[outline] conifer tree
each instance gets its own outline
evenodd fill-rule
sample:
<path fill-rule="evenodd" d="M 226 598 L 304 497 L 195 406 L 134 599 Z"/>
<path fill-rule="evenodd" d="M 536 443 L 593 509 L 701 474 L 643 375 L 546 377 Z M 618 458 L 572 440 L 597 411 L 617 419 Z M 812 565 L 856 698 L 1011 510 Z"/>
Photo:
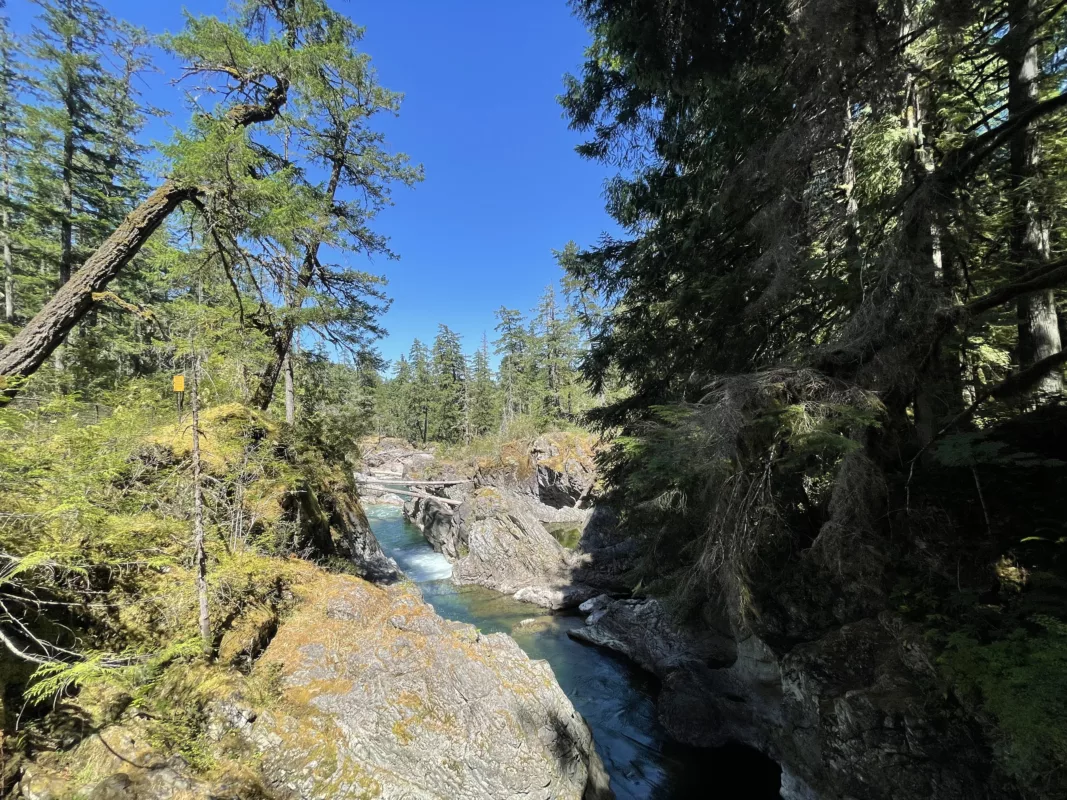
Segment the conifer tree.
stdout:
<path fill-rule="evenodd" d="M 1023 278 L 1046 267 L 1051 258 L 1051 227 L 1053 216 L 1048 207 L 1050 202 L 1046 179 L 1042 175 L 1042 133 L 1032 124 L 1024 121 L 1013 134 L 1009 153 L 1010 175 L 1010 258 Z M 1039 102 L 1042 75 L 1040 18 L 1044 12 L 1041 0 L 1010 0 L 1007 5 L 1009 29 L 1004 39 L 1008 76 L 1008 121 L 1025 120 Z M 1021 296 L 1018 303 L 1018 344 L 1019 366 L 1024 369 L 1060 352 L 1062 347 L 1059 318 L 1052 289 L 1045 289 Z M 1061 370 L 1049 370 L 1038 383 L 1035 390 L 1047 399 L 1062 394 L 1063 377 Z"/>
<path fill-rule="evenodd" d="M 16 66 L 16 46 L 9 29 L 9 22 L 7 16 L 0 16 L 0 205 L 0 241 L 3 276 L 2 290 L 4 298 L 4 322 L 11 325 L 15 320 L 15 272 L 13 248 L 14 242 L 14 232 L 17 222 L 15 195 L 17 180 L 15 172 L 19 157 L 19 143 L 22 109 L 18 99 L 18 74 Z"/>
<path fill-rule="evenodd" d="M 326 18 L 329 45 L 335 53 L 332 70 L 318 73 L 318 81 L 309 80 L 301 99 L 282 110 L 278 118 L 279 135 L 259 142 L 266 154 L 259 167 L 265 172 L 277 170 L 291 177 L 279 183 L 286 193 L 273 198 L 274 204 L 290 208 L 301 226 L 315 233 L 296 242 L 285 228 L 267 230 L 265 239 L 277 240 L 275 248 L 267 241 L 257 246 L 255 258 L 238 258 L 234 270 L 251 269 L 259 282 L 274 286 L 285 302 L 281 309 L 265 309 L 253 319 L 270 337 L 275 351 L 262 374 L 254 402 L 262 408 L 268 407 L 280 369 L 297 329 L 302 325 L 334 346 L 358 352 L 382 332 L 376 320 L 386 305 L 380 278 L 341 264 L 323 263 L 324 244 L 349 254 L 380 255 L 395 259 L 385 238 L 370 227 L 378 212 L 389 203 L 392 184 L 411 185 L 421 179 L 421 168 L 412 166 L 405 154 L 392 155 L 384 148 L 384 137 L 370 126 L 378 115 L 399 113 L 400 95 L 379 86 L 368 56 L 355 50 L 364 32 L 339 14 Z M 318 182 L 289 168 L 296 159 L 320 167 L 324 176 Z M 301 252 L 296 264 L 290 264 L 288 253 L 294 248 Z M 214 210 L 216 215 L 225 218 L 225 207 Z M 228 236 L 236 242 L 238 230 Z"/>
<path fill-rule="evenodd" d="M 47 207 L 51 225 L 57 234 L 58 248 L 49 245 L 42 248 L 54 261 L 58 285 L 66 284 L 77 264 L 119 224 L 141 192 L 139 159 L 144 149 L 134 141 L 144 119 L 134 96 L 133 79 L 144 66 L 141 50 L 145 36 L 129 26 L 121 26 L 94 0 L 38 0 L 41 12 L 28 40 L 28 55 L 35 68 L 29 82 L 34 99 L 27 124 L 36 129 L 37 140 L 47 145 L 35 154 L 41 163 L 31 203 Z M 109 58 L 118 62 L 117 68 L 110 67 Z"/>
<path fill-rule="evenodd" d="M 411 371 L 411 386 L 409 396 L 410 407 L 408 412 L 414 423 L 415 438 L 420 438 L 425 443 L 429 438 L 429 412 L 434 399 L 434 390 L 429 351 L 419 339 L 415 339 L 407 356 Z"/>
<path fill-rule="evenodd" d="M 573 383 L 577 350 L 576 322 L 569 306 L 562 306 L 558 304 L 554 287 L 548 286 L 538 305 L 534 323 L 535 329 L 533 338 L 537 345 L 536 360 L 543 378 L 544 395 L 542 401 L 545 413 L 556 418 L 562 417 L 565 413 L 573 413 L 573 399 L 570 391 Z"/>
<path fill-rule="evenodd" d="M 483 436 L 493 433 L 499 426 L 497 390 L 493 377 L 489 356 L 489 347 L 487 337 L 483 334 L 481 346 L 476 350 L 471 359 L 470 376 L 470 427 L 473 436 Z"/>
<path fill-rule="evenodd" d="M 467 430 L 468 408 L 466 388 L 467 380 L 467 366 L 459 336 L 446 325 L 440 324 L 432 349 L 431 366 L 433 385 L 432 399 L 430 405 L 430 429 L 432 438 L 450 442 L 457 442 L 466 438 Z"/>
<path fill-rule="evenodd" d="M 419 419 L 414 412 L 412 401 L 412 370 L 407 358 L 403 353 L 394 364 L 392 378 L 381 383 L 379 390 L 378 415 L 384 427 L 390 434 L 414 441 L 420 438 L 421 430 Z"/>
<path fill-rule="evenodd" d="M 344 72 L 353 57 L 350 38 L 337 35 L 339 29 L 351 26 L 320 0 L 249 0 L 238 8 L 234 21 L 189 17 L 185 31 L 164 41 L 183 62 L 186 76 L 196 76 L 203 100 L 222 98 L 214 106 L 203 103 L 188 133 L 180 136 L 166 151 L 171 160 L 171 176 L 130 213 L 84 263 L 77 277 L 61 288 L 0 353 L 0 378 L 4 383 L 4 398 L 12 397 L 19 381 L 33 374 L 93 306 L 97 298 L 170 215 L 185 202 L 192 203 L 202 230 L 216 232 L 215 222 L 223 213 L 229 224 L 222 229 L 252 238 L 271 232 L 278 220 L 271 215 L 277 191 L 291 185 L 298 170 L 271 170 L 265 162 L 272 156 L 250 137 L 248 127 L 274 120 L 287 102 L 301 103 L 321 87 L 322 76 Z M 308 203 L 306 207 L 287 203 L 286 213 L 303 212 L 306 230 L 319 229 L 315 221 L 322 203 Z M 227 258 L 229 243 L 223 241 L 212 254 L 217 268 L 235 283 Z M 257 297 L 265 314 L 270 311 L 265 297 Z"/>
<path fill-rule="evenodd" d="M 528 369 L 529 365 L 529 343 L 523 316 L 519 311 L 502 307 L 495 312 L 498 322 L 495 330 L 501 335 L 494 342 L 496 354 L 502 356 L 498 370 L 502 396 L 502 417 L 501 426 L 504 431 L 514 419 L 526 410 L 526 391 L 529 381 Z"/>

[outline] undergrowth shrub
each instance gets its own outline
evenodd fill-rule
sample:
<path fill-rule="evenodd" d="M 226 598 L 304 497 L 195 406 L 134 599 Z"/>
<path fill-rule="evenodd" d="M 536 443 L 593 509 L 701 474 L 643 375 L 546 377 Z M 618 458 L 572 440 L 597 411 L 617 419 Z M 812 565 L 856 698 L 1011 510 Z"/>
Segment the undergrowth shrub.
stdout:
<path fill-rule="evenodd" d="M 86 407 L 72 398 L 0 408 L 0 630 L 5 636 L 0 658 L 0 691 L 11 701 L 4 704 L 4 730 L 11 733 L 18 724 L 28 749 L 65 747 L 70 740 L 61 718 L 82 718 L 91 696 L 110 691 L 128 697 L 133 707 L 148 715 L 153 742 L 165 751 L 180 752 L 195 769 L 207 769 L 211 762 L 201 742 L 203 708 L 226 669 L 194 669 L 200 657 L 192 541 L 191 429 L 187 412 L 180 422 L 166 395 L 134 382 L 107 406 Z M 314 565 L 288 556 L 301 542 L 298 498 L 314 491 L 328 494 L 354 491 L 343 466 L 313 450 L 303 449 L 270 417 L 233 402 L 205 408 L 202 415 L 210 615 L 216 643 L 248 613 L 284 614 L 295 587 L 318 573 Z"/>

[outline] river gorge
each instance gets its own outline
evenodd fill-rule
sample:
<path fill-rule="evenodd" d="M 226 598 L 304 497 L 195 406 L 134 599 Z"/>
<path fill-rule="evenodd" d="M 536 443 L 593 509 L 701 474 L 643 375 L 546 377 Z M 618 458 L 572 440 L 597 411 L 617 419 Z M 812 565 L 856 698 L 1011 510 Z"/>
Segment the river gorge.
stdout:
<path fill-rule="evenodd" d="M 372 529 L 386 555 L 393 558 L 435 611 L 446 619 L 474 624 L 483 633 L 508 633 L 531 658 L 547 660 L 565 693 L 590 726 L 617 798 L 621 800 L 667 800 L 689 798 L 770 800 L 778 796 L 779 768 L 753 749 L 735 746 L 718 749 L 689 748 L 671 741 L 656 719 L 655 699 L 657 688 L 655 679 L 615 654 L 571 640 L 566 631 L 582 626 L 582 617 L 549 613 L 538 607 L 479 586 L 457 586 L 451 581 L 452 565 L 444 556 L 432 549 L 416 526 L 405 520 L 400 507 L 371 504 L 366 510 Z"/>

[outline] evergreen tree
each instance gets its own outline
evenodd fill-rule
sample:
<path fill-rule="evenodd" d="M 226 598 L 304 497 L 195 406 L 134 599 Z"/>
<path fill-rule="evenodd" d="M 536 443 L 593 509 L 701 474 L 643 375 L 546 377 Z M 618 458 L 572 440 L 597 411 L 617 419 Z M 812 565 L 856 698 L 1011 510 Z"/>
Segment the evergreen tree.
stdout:
<path fill-rule="evenodd" d="M 429 413 L 435 399 L 435 390 L 431 368 L 429 351 L 420 340 L 415 339 L 408 354 L 408 361 L 411 371 L 410 408 L 409 413 L 414 425 L 415 438 L 420 438 L 425 443 L 429 437 Z"/>
<path fill-rule="evenodd" d="M 13 396 L 20 381 L 32 375 L 58 347 L 67 333 L 86 316 L 109 283 L 128 266 L 159 226 L 184 203 L 194 220 L 186 226 L 208 235 L 211 266 L 223 274 L 234 291 L 239 315 L 246 322 L 243 291 L 251 290 L 259 317 L 274 314 L 262 285 L 253 280 L 256 269 L 283 270 L 291 266 L 270 249 L 281 244 L 295 252 L 304 242 L 319 239 L 335 207 L 317 193 L 303 191 L 303 164 L 279 165 L 276 151 L 253 139 L 248 129 L 276 119 L 288 102 L 313 104 L 328 76 L 347 76 L 359 59 L 352 49 L 353 25 L 320 0 L 248 1 L 239 8 L 233 21 L 188 17 L 186 31 L 163 41 L 183 63 L 186 73 L 198 76 L 201 99 L 222 98 L 214 105 L 201 104 L 188 133 L 179 135 L 165 153 L 171 160 L 170 177 L 140 204 L 83 263 L 79 280 L 66 283 L 0 352 L 0 378 L 4 383 L 4 400 Z M 361 316 L 366 300 L 359 291 L 367 281 L 324 268 L 316 270 L 338 289 L 318 296 L 327 307 L 321 333 L 351 343 L 344 331 L 330 331 L 328 321 Z M 232 240 L 255 242 L 267 249 L 250 252 Z M 266 254 L 272 257 L 252 269 L 245 263 Z M 235 275 L 234 263 L 244 268 L 241 276 Z M 304 192 L 306 203 L 293 197 Z M 352 310 L 344 308 L 352 298 Z"/>
<path fill-rule="evenodd" d="M 601 300 L 590 287 L 575 277 L 576 271 L 571 268 L 579 257 L 580 251 L 576 243 L 572 241 L 567 244 L 563 250 L 554 252 L 558 265 L 565 271 L 561 283 L 562 293 L 566 300 L 569 311 L 574 318 L 577 328 L 582 332 L 583 346 L 599 331 L 606 320 L 606 312 Z"/>
<path fill-rule="evenodd" d="M 390 435 L 412 440 L 420 438 L 420 425 L 412 407 L 411 397 L 412 391 L 412 370 L 406 356 L 402 354 L 393 366 L 393 374 L 390 379 L 381 381 L 378 393 L 377 414 L 383 431 Z"/>
<path fill-rule="evenodd" d="M 38 162 L 31 201 L 38 208 L 46 241 L 38 243 L 38 252 L 53 264 L 59 285 L 67 283 L 75 267 L 119 224 L 143 189 L 138 163 L 144 149 L 134 140 L 144 121 L 134 95 L 133 80 L 143 67 L 144 34 L 128 26 L 121 26 L 94 0 L 36 0 L 41 10 L 26 44 L 33 68 L 29 86 L 35 102 L 29 108 L 27 124 L 34 129 Z M 117 61 L 117 72 L 108 62 Z"/>
<path fill-rule="evenodd" d="M 446 325 L 440 324 L 433 344 L 431 370 L 433 385 L 430 404 L 430 430 L 432 438 L 450 442 L 457 442 L 468 438 L 469 403 L 466 390 L 467 380 L 467 364 L 464 356 L 460 337 Z"/>
<path fill-rule="evenodd" d="M 1036 0 L 1009 0 L 1008 5 L 1008 30 L 1004 38 L 1008 78 L 1007 101 L 1008 123 L 1022 121 L 1012 138 L 1009 152 L 1010 260 L 1015 264 L 1018 274 L 1025 277 L 1046 267 L 1051 258 L 1051 227 L 1053 216 L 1049 207 L 1053 201 L 1042 174 L 1042 149 L 1049 149 L 1041 141 L 1047 135 L 1027 119 L 1039 104 L 1042 75 L 1047 74 L 1042 59 L 1042 51 L 1050 49 L 1042 41 L 1041 17 L 1045 14 L 1044 4 Z M 1061 351 L 1060 321 L 1053 289 L 1021 295 L 1018 304 L 1018 365 L 1024 369 Z M 1034 388 L 1046 399 L 1060 395 L 1063 390 L 1063 370 L 1055 369 L 1045 373 Z"/>
<path fill-rule="evenodd" d="M 336 347 L 358 351 L 383 333 L 376 320 L 386 307 L 382 278 L 336 263 L 323 263 L 326 244 L 347 254 L 383 255 L 394 259 L 386 239 L 370 227 L 377 213 L 389 203 L 393 183 L 411 185 L 421 179 L 421 168 L 412 166 L 405 154 L 392 155 L 384 148 L 384 137 L 370 126 L 378 115 L 397 115 L 401 96 L 378 85 L 368 55 L 355 51 L 364 31 L 336 13 L 327 18 L 328 40 L 336 53 L 331 70 L 319 73 L 317 81 L 309 80 L 300 101 L 282 110 L 278 119 L 281 130 L 268 141 L 260 139 L 262 172 L 278 172 L 284 195 L 271 197 L 275 215 L 282 211 L 316 233 L 308 240 L 296 240 L 284 229 L 265 229 L 252 259 L 237 259 L 237 270 L 248 264 L 259 282 L 274 286 L 284 300 L 283 307 L 255 319 L 274 344 L 274 355 L 263 372 L 255 401 L 262 409 L 268 407 L 281 366 L 296 331 L 303 325 Z M 315 181 L 289 167 L 295 159 L 322 168 L 322 180 Z M 238 219 L 229 222 L 237 228 L 229 237 L 234 242 L 245 221 Z M 290 263 L 293 249 L 301 253 L 296 263 Z M 212 213 L 225 219 L 225 205 Z"/>
<path fill-rule="evenodd" d="M 3 283 L 0 287 L 4 298 L 3 321 L 9 325 L 15 322 L 15 294 L 14 231 L 18 224 L 15 200 L 17 183 L 16 168 L 20 155 L 19 148 L 22 109 L 18 99 L 19 86 L 16 58 L 16 46 L 9 29 L 9 22 L 7 16 L 0 16 L 0 205 L 0 231 L 2 254 Z"/>
<path fill-rule="evenodd" d="M 495 329 L 501 335 L 494 342 L 496 354 L 502 356 L 498 372 L 502 396 L 502 417 L 501 426 L 504 431 L 516 417 L 528 410 L 527 399 L 527 390 L 530 382 L 529 369 L 529 339 L 522 314 L 515 310 L 502 307 L 495 312 L 498 322 Z"/>
<path fill-rule="evenodd" d="M 548 286 L 542 296 L 536 311 L 533 340 L 536 344 L 536 362 L 543 377 L 543 390 L 542 407 L 548 416 L 557 418 L 574 413 L 574 402 L 573 389 L 578 348 L 576 321 L 569 306 L 562 306 L 558 304 L 554 287 Z"/>
<path fill-rule="evenodd" d="M 499 426 L 498 390 L 493 377 L 489 354 L 489 347 L 487 338 L 483 333 L 482 344 L 475 352 L 471 360 L 470 376 L 470 409 L 471 431 L 474 436 L 486 436 L 496 431 Z"/>

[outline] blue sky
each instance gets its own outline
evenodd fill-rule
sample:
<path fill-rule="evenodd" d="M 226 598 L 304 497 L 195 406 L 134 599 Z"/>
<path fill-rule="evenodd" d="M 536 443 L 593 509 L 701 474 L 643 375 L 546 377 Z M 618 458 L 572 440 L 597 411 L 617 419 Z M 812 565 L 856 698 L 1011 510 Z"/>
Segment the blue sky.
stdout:
<path fill-rule="evenodd" d="M 393 206 L 380 217 L 376 228 L 388 236 L 401 261 L 376 260 L 369 269 L 387 275 L 393 306 L 384 320 L 390 336 L 379 345 L 384 357 L 394 360 L 417 337 L 429 342 L 441 321 L 463 335 L 467 349 L 474 350 L 484 331 L 493 339 L 494 310 L 502 305 L 528 312 L 546 286 L 561 277 L 551 253 L 571 239 L 589 245 L 613 225 L 604 210 L 603 187 L 607 169 L 579 158 L 573 148 L 582 138 L 568 129 L 556 100 L 565 72 L 578 70 L 589 37 L 563 0 L 400 0 L 367 2 L 333 1 L 336 7 L 367 28 L 363 49 L 373 57 L 382 85 L 406 95 L 399 119 L 382 121 L 390 146 L 424 165 L 427 178 L 413 190 L 398 189 Z M 223 14 L 226 0 L 192 0 L 184 5 L 163 0 L 102 0 L 111 13 L 157 33 L 181 28 L 183 7 L 194 13 Z M 157 140 L 168 138 L 168 127 L 185 125 L 180 90 L 169 85 L 168 64 L 162 61 L 163 73 L 146 77 L 145 96 L 151 103 L 173 112 L 168 120 L 154 123 L 148 134 Z M 17 33 L 25 30 L 35 10 L 28 0 L 9 0 L 7 12 Z"/>

